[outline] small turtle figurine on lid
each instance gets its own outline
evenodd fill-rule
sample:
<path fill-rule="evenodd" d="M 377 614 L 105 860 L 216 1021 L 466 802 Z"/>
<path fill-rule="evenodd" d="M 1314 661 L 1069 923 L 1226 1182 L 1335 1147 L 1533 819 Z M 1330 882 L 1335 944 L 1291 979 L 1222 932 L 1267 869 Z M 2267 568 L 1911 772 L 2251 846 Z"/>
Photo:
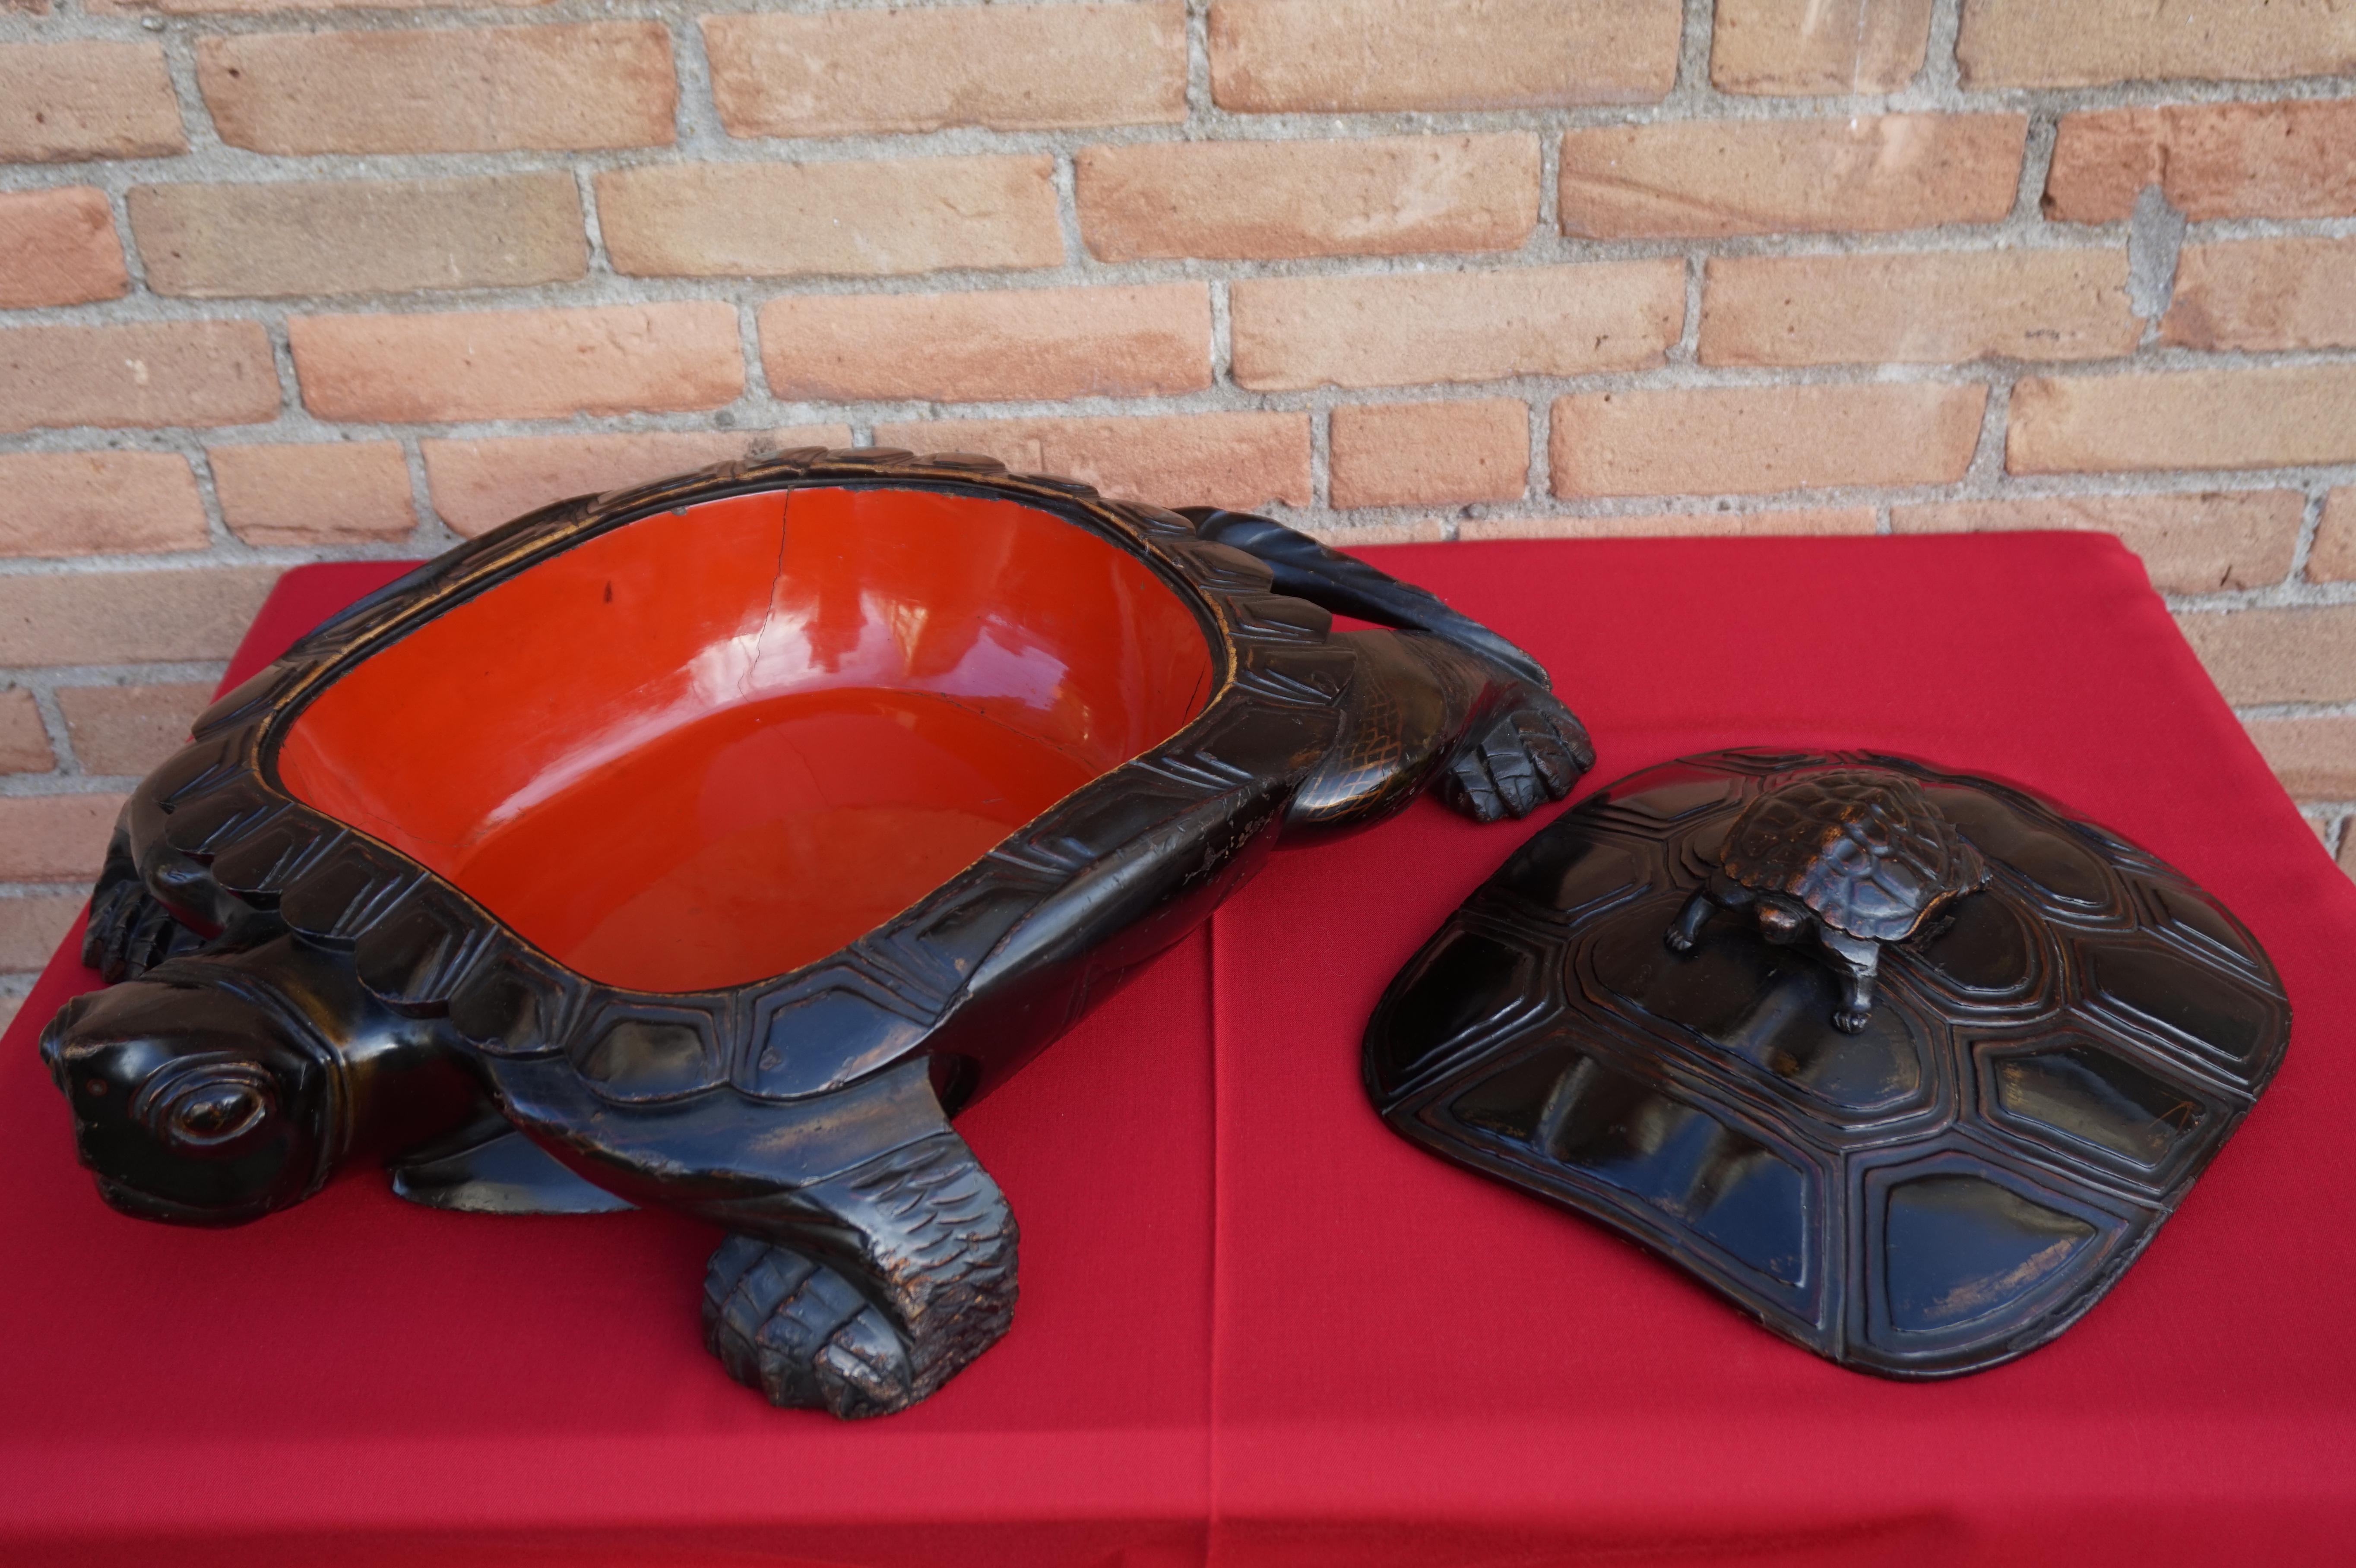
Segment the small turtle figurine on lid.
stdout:
<path fill-rule="evenodd" d="M 1846 996 L 1830 1020 L 1844 1032 L 1859 1033 L 1869 1019 L 1881 944 L 1906 941 L 1956 898 L 1977 889 L 1988 875 L 1981 857 L 1911 779 L 1885 769 L 1850 768 L 1804 773 L 1757 796 L 1732 822 L 1718 868 L 1687 901 L 1665 938 L 1673 951 L 1690 952 L 1713 909 L 1755 910 L 1760 932 L 1768 942 L 1789 946 L 1813 933 L 1817 944 L 1846 976 Z"/>
<path fill-rule="evenodd" d="M 2050 1340 L 2088 1310 L 2133 1262 L 2269 1083 L 2287 1046 L 2290 1008 L 2265 953 L 2224 907 L 2157 857 L 2020 789 L 1889 756 L 1720 752 L 1649 768 L 1591 795 L 1525 843 L 1397 976 L 1365 1036 L 1365 1083 L 1387 1124 L 1430 1151 L 1566 1206 L 1670 1258 L 1780 1334 L 1847 1367 L 1901 1378 L 1940 1377 L 1995 1366 Z"/>

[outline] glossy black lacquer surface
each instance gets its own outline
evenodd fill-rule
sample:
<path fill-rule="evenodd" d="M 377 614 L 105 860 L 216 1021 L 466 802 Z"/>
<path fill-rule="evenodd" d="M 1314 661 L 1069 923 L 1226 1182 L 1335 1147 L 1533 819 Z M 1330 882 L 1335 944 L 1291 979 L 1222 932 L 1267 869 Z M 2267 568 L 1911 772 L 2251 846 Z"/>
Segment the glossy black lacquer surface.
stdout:
<path fill-rule="evenodd" d="M 42 1049 L 105 1199 L 128 1213 L 194 1224 L 238 1224 L 306 1198 L 360 1154 L 387 1155 L 397 1191 L 417 1202 L 484 1213 L 577 1213 L 660 1204 L 727 1229 L 704 1280 L 706 1340 L 732 1374 L 780 1403 L 874 1415 L 922 1400 L 1008 1329 L 1016 1293 L 1016 1225 L 1003 1195 L 948 1122 L 1201 921 L 1284 839 L 1371 826 L 1430 787 L 1479 821 L 1520 815 L 1566 793 L 1592 758 L 1583 733 L 1527 656 L 1423 593 L 1263 518 L 1111 502 L 1070 481 L 1009 474 L 989 458 L 809 449 L 544 509 L 459 548 L 329 621 L 198 719 L 194 743 L 147 778 L 125 806 L 95 893 L 84 956 L 115 984 L 70 1003 L 45 1029 Z M 859 492 L 938 515 L 947 497 L 1027 514 L 1013 540 L 1079 528 L 1124 557 L 1119 580 L 1201 638 L 1183 728 L 1102 767 L 940 882 L 836 951 L 749 982 L 652 992 L 570 966 L 477 901 L 597 887 L 630 836 L 585 813 L 580 836 L 521 881 L 442 872 L 389 843 L 424 789 L 349 792 L 373 803 L 348 821 L 321 805 L 337 787 L 419 775 L 414 737 L 372 777 L 366 721 L 337 729 L 337 764 L 300 791 L 283 768 L 290 730 L 368 689 L 415 728 L 412 684 L 372 658 L 428 644 L 470 605 L 573 601 L 496 589 L 584 579 L 573 549 L 648 522 L 665 540 L 642 579 L 591 583 L 581 615 L 611 618 L 647 593 L 698 585 L 680 613 L 709 612 L 714 562 L 695 560 L 694 517 L 744 517 L 720 501 L 784 494 L 788 545 L 795 505 Z M 1024 671 L 1023 628 L 1066 606 L 955 604 L 972 580 L 926 588 L 973 624 L 1011 627 L 998 667 Z M 931 557 L 916 551 L 875 635 L 916 643 L 944 618 L 910 595 Z M 788 549 L 750 552 L 753 605 L 800 603 Z M 562 660 L 545 686 L 518 699 L 519 733 L 563 736 Z M 827 628 L 798 610 L 714 645 L 722 653 L 819 636 Z M 857 768 L 833 767 L 836 806 L 862 805 Z M 527 630 L 539 640 L 581 632 L 560 609 Z M 1397 629 L 1332 634 L 1333 607 Z M 482 715 L 456 700 L 446 730 L 479 732 Z M 739 812 L 760 793 L 738 777 L 726 803 Z M 869 557 L 854 529 L 841 560 Z M 748 688 L 729 665 L 722 697 Z"/>
<path fill-rule="evenodd" d="M 2045 1343 L 2085 1313 L 2137 1255 L 2265 1087 L 2287 1046 L 2290 1009 L 2267 956 L 2238 921 L 2179 873 L 2131 845 L 2018 789 L 1892 758 L 1722 752 L 1653 768 L 1609 785 L 1536 836 L 1460 909 L 1391 985 L 1365 1034 L 1365 1080 L 1386 1122 L 1418 1145 L 1595 1219 L 1688 1269 L 1779 1334 L 1850 1368 L 1899 1377 L 1939 1377 L 1992 1367 Z M 1879 996 L 1853 1032 L 1837 1021 L 1851 978 L 1838 955 L 1762 929 L 1753 909 L 1706 901 L 1685 953 L 1666 940 L 1725 867 L 1738 822 L 1782 792 L 1860 773 L 1899 775 L 1960 837 L 1968 870 L 1931 909 L 1902 938 L 1878 943 Z"/>

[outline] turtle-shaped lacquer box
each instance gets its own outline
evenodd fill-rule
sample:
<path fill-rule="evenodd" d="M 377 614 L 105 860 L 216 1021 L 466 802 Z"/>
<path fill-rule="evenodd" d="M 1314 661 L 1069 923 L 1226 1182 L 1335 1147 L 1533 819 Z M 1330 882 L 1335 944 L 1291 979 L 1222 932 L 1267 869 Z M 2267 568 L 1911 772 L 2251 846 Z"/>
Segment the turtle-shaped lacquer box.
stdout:
<path fill-rule="evenodd" d="M 1531 658 L 1431 597 L 1261 517 L 1117 503 L 1068 481 L 1009 475 L 989 459 L 869 450 L 796 453 L 543 509 L 457 549 L 337 615 L 199 717 L 193 743 L 145 781 L 125 807 L 94 895 L 84 956 L 115 985 L 69 1003 L 41 1041 L 104 1198 L 134 1216 L 232 1224 L 303 1200 L 362 1153 L 388 1154 L 402 1195 L 444 1208 L 522 1214 L 667 1205 L 727 1229 L 705 1281 L 707 1339 L 730 1372 L 778 1402 L 872 1415 L 921 1400 L 1007 1329 L 1015 1295 L 1015 1222 L 949 1121 L 1211 912 L 1283 839 L 1371 824 L 1433 784 L 1456 808 L 1487 821 L 1567 793 L 1591 752 Z M 1330 634 L 1332 611 L 1397 628 Z"/>
<path fill-rule="evenodd" d="M 2260 944 L 2222 906 L 2152 855 L 2021 790 L 1891 757 L 1722 752 L 1645 770 L 1598 791 L 1529 839 L 1398 975 L 1376 1011 L 1365 1040 L 1365 1080 L 1386 1122 L 1420 1147 L 1583 1213 L 1676 1262 L 1782 1335 L 1851 1368 L 1901 1377 L 1937 1377 L 1992 1367 L 2045 1343 L 2086 1312 L 2138 1255 L 2272 1078 L 2287 1045 L 2290 1007 Z M 1839 952 L 1794 941 L 1712 894 L 1764 844 L 1779 869 L 1760 879 L 1810 908 L 1885 912 L 1904 935 L 1870 943 L 1879 995 L 1855 1008 L 1855 965 Z"/>

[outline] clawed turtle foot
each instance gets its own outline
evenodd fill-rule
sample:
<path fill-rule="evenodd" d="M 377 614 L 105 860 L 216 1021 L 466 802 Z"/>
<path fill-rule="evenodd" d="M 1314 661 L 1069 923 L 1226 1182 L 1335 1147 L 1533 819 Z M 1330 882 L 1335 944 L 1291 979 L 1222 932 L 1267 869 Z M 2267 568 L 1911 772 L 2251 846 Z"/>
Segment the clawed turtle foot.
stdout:
<path fill-rule="evenodd" d="M 707 1346 L 736 1380 L 760 1392 L 777 1407 L 823 1408 L 839 1418 L 862 1418 L 897 1413 L 921 1397 L 912 1348 L 888 1317 L 837 1272 L 787 1249 L 740 1235 L 728 1238 L 710 1259 L 702 1313 Z"/>
<path fill-rule="evenodd" d="M 1840 1032 L 1852 1035 L 1861 1033 L 1869 1023 L 1870 1009 L 1841 1008 L 1831 1014 L 1831 1023 Z"/>
<path fill-rule="evenodd" d="M 1526 816 L 1547 801 L 1564 798 L 1593 761 L 1594 752 L 1581 724 L 1562 702 L 1536 686 L 1517 682 L 1511 699 L 1498 705 L 1455 752 L 1438 784 L 1442 800 L 1461 813 L 1483 823 Z"/>
<path fill-rule="evenodd" d="M 206 939 L 179 923 L 162 903 L 150 894 L 135 873 L 112 879 L 93 897 L 80 954 L 86 965 L 98 971 L 109 985 L 135 978 L 167 959 L 203 946 Z"/>

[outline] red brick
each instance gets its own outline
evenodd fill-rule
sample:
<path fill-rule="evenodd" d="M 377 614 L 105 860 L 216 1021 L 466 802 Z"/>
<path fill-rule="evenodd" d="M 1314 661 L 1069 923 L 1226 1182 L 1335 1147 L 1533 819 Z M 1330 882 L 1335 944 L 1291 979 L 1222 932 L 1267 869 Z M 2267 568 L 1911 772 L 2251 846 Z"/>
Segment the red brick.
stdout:
<path fill-rule="evenodd" d="M 47 773 L 56 768 L 56 759 L 32 693 L 22 688 L 11 688 L 0 692 L 0 773 Z"/>
<path fill-rule="evenodd" d="M 0 162 L 53 162 L 172 155 L 187 151 L 187 141 L 160 47 L 153 42 L 75 41 L 41 44 L 0 44 Z"/>
<path fill-rule="evenodd" d="M 1210 9 L 1209 43 L 1214 101 L 1226 110 L 1255 112 L 1542 109 L 1592 103 L 1650 102 L 1662 98 L 1675 83 L 1681 15 L 1676 0 L 1216 0 Z"/>
<path fill-rule="evenodd" d="M 203 568 L 0 576 L 0 667 L 224 660 L 233 652 L 280 571 L 275 568 Z"/>
<path fill-rule="evenodd" d="M 988 5 L 904 10 L 836 10 L 808 14 L 740 14 L 702 17 L 715 101 L 724 128 L 734 136 L 813 137 L 926 132 L 960 125 L 1014 130 L 1174 123 L 1185 117 L 1185 8 L 1171 0 L 1144 3 Z"/>
<path fill-rule="evenodd" d="M 2172 303 L 2159 327 L 2161 341 L 2201 349 L 2282 350 L 2356 346 L 2356 240 L 2286 238 L 2193 245 L 2180 252 Z"/>
<path fill-rule="evenodd" d="M 295 11 L 323 13 L 359 10 L 411 10 L 443 7 L 445 0 L 83 0 L 83 13 L 93 16 L 197 16 L 211 14 L 253 15 Z M 552 4 L 553 0 L 501 0 L 502 6 L 521 9 Z"/>
<path fill-rule="evenodd" d="M 59 687 L 56 694 L 76 756 L 87 774 L 144 776 L 187 744 L 193 720 L 212 700 L 212 687 L 197 683 Z"/>
<path fill-rule="evenodd" d="M 151 291 L 165 294 L 211 297 L 381 293 L 422 289 L 522 286 L 579 278 L 586 271 L 587 245 L 577 188 L 570 174 L 552 171 L 474 178 L 134 187 L 127 196 L 129 213 Z"/>
<path fill-rule="evenodd" d="M 94 880 L 125 796 L 119 794 L 69 794 L 65 795 L 0 796 L 0 881 L 85 883 Z"/>
<path fill-rule="evenodd" d="M 2308 717 L 2244 720 L 2246 729 L 2287 792 L 2299 801 L 2356 801 L 2356 718 L 2341 714 Z"/>
<path fill-rule="evenodd" d="M 2014 473 L 2200 468 L 2240 468 L 2356 461 L 2356 365 L 2318 365 L 2069 378 L 2025 378 L 2016 384 L 2010 402 L 2006 466 Z"/>
<path fill-rule="evenodd" d="M 763 357 L 769 388 L 781 399 L 829 400 L 917 399 L 949 401 L 1166 394 L 1198 389 L 1211 385 L 1211 305 L 1206 284 L 1185 283 L 904 295 L 799 295 L 774 300 L 759 315 Z"/>
<path fill-rule="evenodd" d="M 195 478 L 184 458 L 169 453 L 98 451 L 0 454 L 0 491 L 10 502 L 0 513 L 0 556 L 55 556 L 204 549 L 209 543 L 208 527 Z"/>
<path fill-rule="evenodd" d="M 1963 476 L 1975 450 L 1987 393 L 1983 386 L 1922 383 L 1852 383 L 1607 392 L 1561 398 L 1554 405 L 1550 450 L 1554 490 L 1559 496 L 1750 493 L 1842 485 L 1949 483 Z"/>
<path fill-rule="evenodd" d="M 1825 95 L 1888 93 L 1902 89 L 1922 69 L 1925 57 L 1933 0 L 1870 0 L 1855 5 L 1815 0 L 1717 0 L 1710 58 L 1711 83 L 1721 91 L 1748 94 Z"/>
<path fill-rule="evenodd" d="M 1170 507 L 1198 504 L 1249 508 L 1275 500 L 1305 507 L 1312 499 L 1310 417 L 1292 412 L 1228 412 L 1168 416 L 933 421 L 877 426 L 875 443 L 921 452 L 964 451 L 991 455 L 1016 470 L 1066 476 L 1094 485 L 1108 495 Z"/>
<path fill-rule="evenodd" d="M 2329 492 L 2307 565 L 2307 576 L 2320 581 L 2356 581 L 2356 487 L 2340 487 Z"/>
<path fill-rule="evenodd" d="M 673 141 L 677 92 L 668 33 L 657 21 L 615 21 L 535 27 L 238 35 L 197 40 L 198 81 L 224 143 L 262 152 L 291 155 L 602 149 L 668 144 Z"/>
<path fill-rule="evenodd" d="M 2061 122 L 2041 208 L 2049 219 L 2091 223 L 2124 220 L 2145 187 L 2158 185 L 2170 204 L 2196 221 L 2243 216 L 2281 218 L 2330 217 L 2356 213 L 2356 98 L 2331 101 L 2188 105 L 2109 110 L 2065 115 Z"/>
<path fill-rule="evenodd" d="M 744 373 L 734 307 L 715 301 L 552 310 L 424 315 L 293 317 L 287 326 L 305 406 L 322 419 L 412 422 L 507 418 L 522 419 L 713 408 L 734 400 L 744 389 Z"/>
<path fill-rule="evenodd" d="M 2143 330 L 2126 296 L 2127 261 L 2124 250 L 2015 250 L 2004 251 L 1712 258 L 1707 264 L 1697 357 L 1707 364 L 1748 365 L 1964 361 L 1986 357 L 2062 360 L 2131 354 Z"/>
<path fill-rule="evenodd" d="M 1320 386 L 1362 387 L 1495 379 L 1518 375 L 1565 376 L 1657 367 L 1682 334 L 1686 294 L 1685 263 L 1677 257 L 1584 265 L 1359 276 L 1238 280 L 1229 286 L 1233 375 L 1239 385 L 1258 389 L 1299 389 Z"/>
<path fill-rule="evenodd" d="M 1330 415 L 1331 504 L 1341 508 L 1399 505 L 1428 505 L 1519 499 L 1526 490 L 1529 456 L 1529 408 L 1518 400 L 1494 399 L 1401 404 L 1339 406 Z"/>
<path fill-rule="evenodd" d="M 434 508 L 453 530 L 469 539 L 544 505 L 573 496 L 630 486 L 748 455 L 807 445 L 848 446 L 852 439 L 849 426 L 831 425 L 763 432 L 653 432 L 621 434 L 425 441 L 422 444 Z"/>
<path fill-rule="evenodd" d="M 398 443 L 391 442 L 330 442 L 296 444 L 214 446 L 206 453 L 225 523 L 238 538 L 252 545 L 311 545 L 385 541 L 407 538 L 416 526 L 407 464 Z"/>
<path fill-rule="evenodd" d="M 130 287 L 122 249 L 104 193 L 86 186 L 0 194 L 0 308 L 70 305 L 118 297 Z"/>
<path fill-rule="evenodd" d="M 2264 490 L 2191 494 L 2016 498 L 1896 507 L 1890 514 L 1894 532 L 2087 530 L 2113 533 L 2141 558 L 2155 587 L 2169 592 L 2193 593 L 2272 585 L 2285 580 L 2294 558 L 2305 502 L 2296 490 Z"/>
<path fill-rule="evenodd" d="M 0 431 L 85 425 L 105 427 L 205 426 L 267 421 L 278 416 L 282 396 L 267 334 L 260 324 L 247 321 L 194 321 L 106 326 L 53 325 L 0 329 Z"/>
<path fill-rule="evenodd" d="M 2224 697 L 2241 705 L 2291 702 L 2340 703 L 2356 700 L 2356 604 L 2179 614 L 2178 623 Z"/>
<path fill-rule="evenodd" d="M 1505 517 L 1468 520 L 1459 525 L 1459 537 L 1464 539 L 1868 535 L 1876 532 L 1876 515 L 1871 507 L 1805 508 L 1752 511 L 1719 510 L 1604 517 Z"/>
<path fill-rule="evenodd" d="M 87 893 L 77 889 L 0 898 L 0 969 L 34 973 L 43 968 L 83 909 Z M 0 998 L 0 1005 L 11 1019 L 21 1002 L 19 998 Z"/>
<path fill-rule="evenodd" d="M 612 171 L 595 177 L 600 226 L 615 269 L 634 275 L 900 275 L 950 268 L 1010 269 L 1056 266 L 1065 260 L 1049 156 L 995 155 L 775 165 L 744 164 L 664 165 Z"/>
<path fill-rule="evenodd" d="M 2346 73 L 2356 69 L 2356 16 L 2336 0 L 2079 0 L 2063 6 L 2042 0 L 1967 0 L 1956 45 L 1963 83 L 1971 89 L 2092 86 L 2135 80 L 2180 79 L 2248 80 Z"/>
<path fill-rule="evenodd" d="M 1509 250 L 1524 244 L 1535 224 L 1539 197 L 1539 150 L 1535 135 L 1514 133 L 1376 137 L 1352 141 L 1172 142 L 1092 147 L 1076 156 L 1076 187 L 1081 232 L 1091 252 L 1104 261 L 1160 258 L 1248 259 Z"/>
<path fill-rule="evenodd" d="M 1894 114 L 1818 119 L 1658 123 L 1569 131 L 1563 138 L 1558 211 L 1564 233 L 1585 238 L 1714 237 L 1794 230 L 1897 229 L 1954 223 L 1992 223 L 2007 216 L 2014 204 L 2027 130 L 2025 116 L 2004 114 Z"/>

